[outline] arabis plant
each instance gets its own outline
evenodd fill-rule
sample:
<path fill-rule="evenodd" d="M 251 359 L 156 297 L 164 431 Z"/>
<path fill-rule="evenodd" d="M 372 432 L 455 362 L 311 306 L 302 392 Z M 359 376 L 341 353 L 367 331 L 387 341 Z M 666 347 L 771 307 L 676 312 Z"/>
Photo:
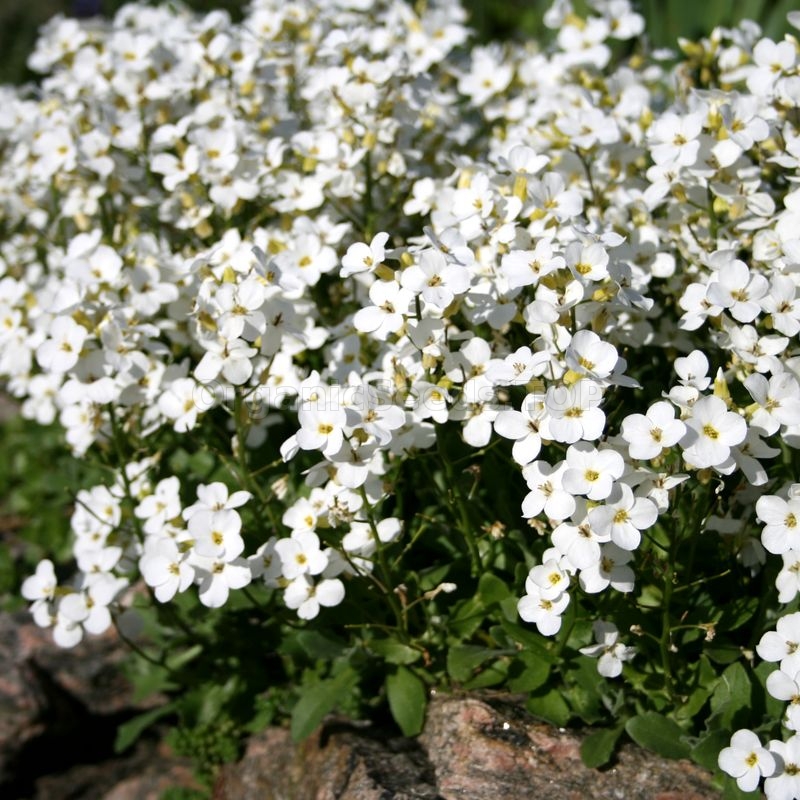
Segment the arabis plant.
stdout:
<path fill-rule="evenodd" d="M 131 668 L 143 685 L 171 697 L 162 711 L 201 731 L 224 718 L 240 733 L 289 717 L 295 736 L 305 736 L 332 710 L 369 718 L 388 708 L 404 734 L 420 732 L 429 690 L 495 688 L 524 695 L 527 709 L 561 725 L 584 722 L 601 728 L 583 747 L 587 764 L 608 763 L 622 735 L 672 756 L 692 756 L 733 792 L 763 786 L 770 798 L 797 797 L 797 627 L 800 508 L 800 305 L 798 39 L 771 42 L 750 22 L 681 45 L 682 56 L 648 53 L 642 18 L 626 0 L 591 0 L 583 17 L 566 0 L 546 13 L 553 42 L 471 47 L 464 12 L 455 3 L 254 0 L 240 25 L 221 11 L 197 17 L 178 6 L 126 5 L 111 22 L 78 23 L 58 17 L 45 27 L 29 64 L 42 75 L 39 87 L 3 88 L 0 109 L 0 373 L 32 421 L 58 421 L 76 458 L 102 464 L 107 479 L 78 491 L 71 522 L 74 564 L 43 562 L 21 587 L 36 620 L 67 647 L 114 626 L 140 656 Z"/>

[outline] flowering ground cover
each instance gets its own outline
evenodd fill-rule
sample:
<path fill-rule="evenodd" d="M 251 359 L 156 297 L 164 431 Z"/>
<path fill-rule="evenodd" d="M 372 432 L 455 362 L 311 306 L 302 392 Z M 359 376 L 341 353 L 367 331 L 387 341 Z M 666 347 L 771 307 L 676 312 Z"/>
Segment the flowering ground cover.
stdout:
<path fill-rule="evenodd" d="M 245 733 L 284 719 L 301 739 L 333 708 L 359 718 L 390 715 L 406 736 L 420 731 L 429 690 L 494 688 L 524 695 L 528 710 L 558 724 L 594 725 L 582 751 L 587 765 L 606 765 L 622 738 L 714 769 L 728 798 L 761 786 L 770 799 L 800 797 L 800 539 L 800 349 L 799 41 L 771 41 L 750 21 L 680 45 L 679 55 L 647 49 L 643 18 L 624 0 L 593 0 L 586 15 L 559 1 L 544 15 L 554 43 L 474 45 L 457 4 L 256 0 L 238 25 L 222 11 L 198 16 L 176 6 L 126 5 L 110 23 L 55 18 L 43 31 L 28 64 L 43 75 L 39 88 L 0 88 L 0 373 L 30 421 L 60 424 L 72 453 L 106 476 L 75 493 L 70 565 L 44 558 L 21 588 L 35 618 L 65 648 L 114 626 L 138 655 L 129 668 L 144 692 L 163 692 L 171 700 L 119 730 L 120 748 L 160 716 L 176 720 L 175 745 L 194 755 L 204 775 L 235 753 Z"/>

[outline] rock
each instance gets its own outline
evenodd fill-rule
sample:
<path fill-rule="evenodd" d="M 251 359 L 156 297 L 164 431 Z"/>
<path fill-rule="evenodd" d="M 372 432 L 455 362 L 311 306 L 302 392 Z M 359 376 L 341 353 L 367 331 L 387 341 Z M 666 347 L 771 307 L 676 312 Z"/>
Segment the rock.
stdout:
<path fill-rule="evenodd" d="M 294 744 L 287 730 L 275 727 L 251 738 L 243 759 L 237 764 L 224 766 L 215 785 L 214 800 L 362 800 L 441 800 L 436 793 L 433 773 L 425 755 L 414 740 L 398 738 L 373 738 L 370 730 L 342 723 L 325 726 L 301 744 Z"/>
<path fill-rule="evenodd" d="M 511 698 L 439 696 L 432 699 L 422 735 L 414 740 L 382 736 L 372 728 L 336 723 L 328 724 L 303 743 L 294 744 L 287 730 L 272 728 L 252 738 L 241 763 L 224 766 L 216 782 L 214 800 L 460 800 L 496 800 L 503 797 L 524 798 L 555 797 L 563 800 L 717 800 L 721 795 L 711 787 L 711 775 L 690 762 L 666 760 L 630 744 L 623 745 L 613 766 L 604 770 L 587 769 L 580 760 L 580 733 L 555 728 L 536 720 Z"/>
<path fill-rule="evenodd" d="M 76 764 L 61 772 L 40 776 L 26 795 L 27 800 L 159 800 L 166 789 L 173 787 L 199 788 L 188 765 L 160 747 L 155 737 L 145 737 L 139 740 L 134 748 L 122 755 L 104 758 L 96 763 L 86 764 Z"/>
<path fill-rule="evenodd" d="M 187 763 L 158 748 L 157 738 L 144 736 L 132 750 L 117 756 L 113 748 L 117 726 L 148 707 L 150 703 L 134 703 L 133 690 L 120 668 L 130 652 L 112 631 L 99 637 L 89 636 L 74 649 L 64 650 L 53 643 L 50 631 L 37 628 L 27 611 L 0 614 L 0 797 L 29 798 L 33 800 L 157 800 L 168 786 L 195 786 Z"/>
<path fill-rule="evenodd" d="M 0 755 L 0 787 L 33 760 L 40 767 L 46 767 L 41 758 L 48 758 L 34 742 L 43 737 L 54 741 L 74 733 L 93 716 L 111 716 L 131 706 L 131 689 L 118 667 L 125 653 L 113 635 L 88 639 L 73 650 L 65 651 L 53 644 L 50 632 L 39 628 L 31 622 L 27 611 L 0 615 Z M 56 769 L 63 764 L 55 752 L 51 762 Z M 85 743 L 89 755 L 94 745 Z"/>
<path fill-rule="evenodd" d="M 664 759 L 630 744 L 623 745 L 613 766 L 605 770 L 591 769 L 583 765 L 580 755 L 581 737 L 577 734 L 536 721 L 517 703 L 500 699 L 489 703 L 478 698 L 441 697 L 431 704 L 421 742 L 435 770 L 438 790 L 444 800 L 467 797 L 471 800 L 495 800 L 499 797 L 547 797 L 556 792 L 559 800 L 650 800 L 705 800 L 721 796 L 711 786 L 709 773 L 689 762 Z"/>

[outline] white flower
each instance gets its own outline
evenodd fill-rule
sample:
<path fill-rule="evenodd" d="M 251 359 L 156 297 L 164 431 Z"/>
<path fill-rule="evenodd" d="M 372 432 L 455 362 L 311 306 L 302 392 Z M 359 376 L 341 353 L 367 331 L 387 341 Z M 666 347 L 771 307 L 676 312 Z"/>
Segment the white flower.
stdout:
<path fill-rule="evenodd" d="M 39 364 L 45 369 L 53 372 L 62 373 L 68 372 L 76 365 L 87 336 L 87 330 L 68 316 L 59 316 L 53 322 L 50 329 L 50 338 L 43 342 L 36 350 L 36 357 Z"/>
<path fill-rule="evenodd" d="M 800 611 L 782 616 L 778 619 L 775 630 L 764 633 L 756 647 L 756 651 L 760 658 L 768 662 L 778 662 L 789 671 L 796 671 L 800 666 Z"/>
<path fill-rule="evenodd" d="M 461 265 L 448 262 L 444 255 L 437 250 L 429 249 L 420 254 L 418 263 L 413 264 L 401 273 L 401 286 L 416 295 L 420 295 L 428 305 L 439 311 L 444 311 L 452 302 L 456 296 L 468 291 L 471 279 L 469 270 Z"/>
<path fill-rule="evenodd" d="M 582 379 L 570 386 L 549 386 L 545 396 L 545 405 L 549 416 L 548 427 L 552 438 L 560 442 L 571 444 L 581 439 L 591 441 L 600 438 L 605 425 L 605 415 L 599 406 L 603 398 L 602 388 L 597 382 L 587 379 Z"/>
<path fill-rule="evenodd" d="M 168 387 L 158 399 L 158 408 L 164 416 L 173 421 L 174 430 L 179 433 L 184 433 L 193 429 L 197 423 L 198 415 L 201 410 L 208 410 L 214 403 L 213 394 L 208 391 L 203 392 L 203 387 L 191 378 L 180 378 L 171 382 Z"/>
<path fill-rule="evenodd" d="M 588 513 L 589 522 L 600 536 L 609 536 L 614 543 L 625 550 L 636 550 L 641 539 L 640 531 L 650 527 L 656 522 L 658 515 L 657 507 L 653 501 L 644 497 L 635 497 L 630 487 L 622 483 L 616 483 L 603 505 L 590 509 Z"/>
<path fill-rule="evenodd" d="M 766 523 L 761 535 L 761 541 L 767 551 L 776 555 L 780 555 L 794 549 L 800 549 L 800 497 L 792 496 L 787 500 L 774 495 L 766 495 L 759 498 L 756 504 L 756 510 L 759 520 Z"/>
<path fill-rule="evenodd" d="M 541 634 L 545 636 L 555 635 L 561 628 L 561 616 L 568 605 L 570 600 L 569 594 L 565 591 L 554 597 L 545 597 L 537 585 L 532 582 L 529 578 L 526 582 L 526 590 L 527 594 L 518 601 L 517 608 L 519 615 L 524 621 L 534 623 Z"/>
<path fill-rule="evenodd" d="M 774 758 L 776 765 L 775 772 L 765 779 L 764 788 L 765 793 L 769 800 L 792 800 L 800 796 L 800 736 L 794 735 L 785 742 L 777 740 L 771 740 L 768 747 L 769 752 Z"/>
<path fill-rule="evenodd" d="M 543 598 L 550 600 L 555 599 L 568 589 L 570 580 L 569 574 L 561 569 L 556 559 L 549 559 L 542 564 L 534 567 L 529 572 L 526 585 L 530 590 L 530 585 L 535 586 L 535 591 Z"/>
<path fill-rule="evenodd" d="M 702 351 L 698 350 L 694 350 L 688 356 L 676 358 L 674 363 L 674 367 L 682 385 L 693 387 L 700 391 L 705 391 L 711 383 L 711 379 L 708 375 L 709 365 L 708 359 Z"/>
<path fill-rule="evenodd" d="M 651 142 L 651 152 L 654 162 L 659 165 L 668 163 L 680 166 L 690 166 L 694 164 L 698 156 L 700 145 L 698 138 L 701 132 L 703 124 L 703 119 L 700 113 L 688 114 L 682 117 L 672 112 L 667 112 L 654 122 L 648 131 L 648 136 Z"/>
<path fill-rule="evenodd" d="M 304 450 L 321 450 L 324 455 L 330 456 L 339 451 L 344 440 L 343 428 L 347 422 L 345 409 L 333 407 L 333 400 L 330 408 L 320 404 L 307 405 L 300 409 L 298 416 L 301 428 L 296 434 L 298 446 Z"/>
<path fill-rule="evenodd" d="M 144 552 L 139 561 L 139 569 L 146 584 L 154 589 L 154 595 L 159 602 L 167 602 L 173 598 L 176 593 L 185 591 L 194 581 L 195 571 L 188 560 L 188 552 L 182 552 L 177 542 L 170 538 L 159 538 L 146 541 Z"/>
<path fill-rule="evenodd" d="M 686 421 L 687 431 L 681 443 L 686 461 L 696 469 L 721 466 L 729 459 L 732 447 L 744 441 L 747 433 L 747 424 L 742 416 L 734 412 L 730 412 L 722 399 L 713 395 L 699 398 L 692 408 L 692 415 Z"/>
<path fill-rule="evenodd" d="M 342 546 L 348 553 L 352 553 L 365 558 L 370 558 L 377 549 L 376 535 L 379 542 L 383 544 L 388 544 L 400 536 L 402 529 L 400 520 L 394 517 L 388 517 L 378 522 L 373 532 L 372 525 L 366 522 L 352 521 L 349 532 L 342 538 Z"/>
<path fill-rule="evenodd" d="M 512 250 L 503 256 L 501 262 L 501 271 L 508 281 L 509 287 L 513 289 L 535 284 L 543 277 L 565 265 L 564 257 L 554 254 L 551 240 L 543 237 L 536 244 L 533 250 Z"/>
<path fill-rule="evenodd" d="M 566 263 L 572 273 L 578 281 L 600 281 L 609 276 L 608 270 L 609 256 L 602 244 L 594 243 L 585 246 L 578 242 L 573 242 L 568 245 L 565 252 Z"/>
<path fill-rule="evenodd" d="M 345 592 L 343 583 L 338 578 L 326 578 L 315 584 L 309 576 L 304 574 L 291 581 L 287 586 L 284 592 L 284 601 L 288 608 L 297 610 L 298 615 L 301 619 L 310 620 L 318 616 L 321 607 L 332 607 L 340 604 L 344 598 Z"/>
<path fill-rule="evenodd" d="M 569 522 L 563 522 L 555 527 L 552 533 L 551 538 L 553 545 L 567 560 L 569 564 L 577 570 L 582 570 L 590 568 L 598 563 L 601 557 L 601 543 L 609 541 L 609 537 L 599 534 L 591 526 L 587 517 L 586 501 L 581 499 L 576 504 L 576 509 Z"/>
<path fill-rule="evenodd" d="M 27 577 L 23 582 L 21 588 L 22 596 L 33 603 L 49 602 L 54 601 L 57 584 L 53 563 L 48 558 L 38 562 L 34 575 Z"/>
<path fill-rule="evenodd" d="M 566 189 L 564 178 L 560 173 L 548 172 L 539 180 L 530 181 L 528 188 L 528 194 L 536 209 L 535 213 L 544 226 L 554 220 L 559 223 L 567 222 L 578 217 L 583 209 L 583 200 L 580 193 L 575 189 Z"/>
<path fill-rule="evenodd" d="M 241 558 L 230 561 L 198 558 L 196 562 L 197 574 L 200 580 L 198 590 L 200 602 L 204 605 L 211 608 L 221 608 L 227 601 L 231 589 L 239 589 L 248 585 L 252 579 L 252 574 L 248 562 Z"/>
<path fill-rule="evenodd" d="M 369 294 L 372 305 L 364 307 L 355 313 L 353 320 L 353 324 L 357 331 L 371 334 L 380 340 L 386 340 L 389 334 L 398 332 L 402 327 L 409 312 L 409 306 L 413 299 L 413 293 L 407 289 L 401 288 L 397 281 L 377 281 L 370 287 Z"/>
<path fill-rule="evenodd" d="M 658 401 L 651 405 L 646 414 L 630 414 L 623 419 L 621 427 L 621 436 L 628 444 L 630 458 L 645 460 L 657 458 L 664 450 L 677 444 L 685 434 L 686 428 L 684 423 L 675 418 L 675 410 L 669 402 Z"/>
<path fill-rule="evenodd" d="M 108 607 L 116 597 L 129 583 L 126 579 L 104 574 L 81 590 L 68 594 L 61 599 L 58 606 L 55 636 L 61 628 L 65 640 L 78 642 L 82 635 L 78 627 L 92 634 L 102 634 L 112 625 L 111 613 Z M 71 646 L 62 644 L 57 637 L 56 641 L 62 646 Z"/>
<path fill-rule="evenodd" d="M 776 274 L 771 276 L 769 292 L 761 300 L 761 305 L 764 311 L 769 314 L 774 328 L 781 333 L 787 336 L 796 336 L 800 330 L 800 298 L 797 297 L 798 287 L 794 280 L 788 275 Z"/>
<path fill-rule="evenodd" d="M 598 620 L 593 623 L 593 634 L 597 644 L 579 648 L 582 654 L 592 657 L 599 657 L 597 668 L 600 675 L 610 678 L 621 675 L 623 662 L 633 659 L 635 652 L 635 648 L 626 646 L 619 641 L 619 632 L 614 624 Z"/>
<path fill-rule="evenodd" d="M 251 347 L 242 339 L 227 340 L 221 338 L 204 342 L 206 352 L 195 368 L 194 373 L 198 381 L 202 383 L 209 383 L 217 378 L 221 373 L 225 380 L 234 385 L 244 384 L 250 377 L 253 371 L 252 357 L 256 355 L 256 349 Z"/>
<path fill-rule="evenodd" d="M 568 447 L 566 461 L 567 467 L 563 479 L 563 487 L 573 495 L 585 495 L 588 499 L 596 501 L 603 500 L 611 494 L 614 483 L 624 472 L 624 461 L 620 453 L 612 449 L 598 450 L 588 443 L 580 442 Z"/>
<path fill-rule="evenodd" d="M 512 455 L 514 461 L 522 466 L 529 464 L 538 456 L 541 448 L 541 439 L 539 428 L 544 415 L 544 407 L 541 397 L 534 394 L 527 394 L 522 403 L 521 410 L 507 409 L 500 411 L 494 421 L 494 427 L 496 432 L 505 438 L 513 440 Z"/>
<path fill-rule="evenodd" d="M 616 349 L 612 344 L 605 342 L 595 333 L 589 330 L 581 330 L 574 334 L 565 354 L 565 358 L 567 365 L 571 370 L 579 375 L 599 380 L 606 378 L 617 368 L 619 357 Z"/>
<path fill-rule="evenodd" d="M 181 512 L 180 495 L 179 497 L 180 484 L 179 480 L 175 475 L 160 481 L 156 486 L 153 493 L 144 498 L 133 511 L 136 517 L 145 521 L 143 527 L 144 532 L 148 534 L 156 534 L 160 532 L 168 521 L 180 516 Z"/>
<path fill-rule="evenodd" d="M 275 545 L 278 541 L 277 537 L 273 536 L 260 546 L 254 554 L 247 559 L 253 578 L 261 578 L 266 586 L 273 588 L 279 587 L 283 579 L 282 563 L 280 557 L 275 549 Z"/>
<path fill-rule="evenodd" d="M 783 566 L 775 581 L 775 585 L 778 590 L 778 601 L 783 604 L 791 602 L 800 592 L 800 551 L 790 550 L 782 554 Z"/>
<path fill-rule="evenodd" d="M 598 561 L 581 570 L 579 580 L 582 589 L 589 593 L 598 593 L 605 590 L 609 585 L 618 591 L 625 593 L 633 591 L 635 583 L 633 570 L 627 565 L 633 557 L 632 551 L 624 550 L 613 543 L 601 544 L 601 555 Z"/>
<path fill-rule="evenodd" d="M 266 322 L 262 308 L 266 299 L 266 289 L 259 278 L 252 276 L 237 285 L 228 283 L 223 284 L 216 293 L 215 300 L 221 310 L 218 325 L 221 336 L 229 341 L 242 337 L 251 342 L 266 331 Z"/>
<path fill-rule="evenodd" d="M 561 462 L 555 467 L 543 461 L 536 461 L 523 467 L 522 473 L 530 490 L 524 499 L 522 505 L 522 516 L 526 518 L 534 518 L 544 511 L 548 518 L 559 520 L 567 519 L 575 510 L 576 505 L 574 496 L 563 487 L 563 477 L 567 467 L 566 462 Z"/>
<path fill-rule="evenodd" d="M 759 407 L 752 413 L 751 424 L 765 435 L 770 435 L 778 431 L 781 425 L 791 426 L 800 423 L 800 387 L 796 378 L 789 371 L 772 376 L 769 380 L 763 375 L 755 373 L 748 376 L 743 384 Z"/>
<path fill-rule="evenodd" d="M 244 542 L 240 533 L 242 524 L 240 515 L 234 510 L 224 509 L 216 511 L 198 511 L 192 514 L 188 522 L 188 531 L 194 542 L 193 549 L 199 556 L 230 562 L 238 558 L 244 550 Z"/>
<path fill-rule="evenodd" d="M 768 777 L 774 774 L 776 770 L 776 760 L 771 752 L 764 747 L 756 734 L 747 729 L 740 729 L 735 732 L 731 738 L 730 745 L 721 751 L 718 758 L 719 767 L 725 772 L 735 778 L 738 786 L 742 791 L 749 792 L 756 789 L 762 776 Z"/>
<path fill-rule="evenodd" d="M 274 548 L 281 560 L 283 576 L 290 581 L 302 575 L 317 575 L 323 572 L 329 560 L 321 550 L 318 536 L 312 532 L 299 532 L 295 531 L 289 538 L 279 539 L 275 544 Z"/>
<path fill-rule="evenodd" d="M 754 67 L 747 78 L 747 87 L 754 95 L 763 96 L 770 95 L 781 76 L 792 69 L 796 61 L 796 50 L 790 41 L 774 42 L 764 37 L 755 46 L 752 52 Z"/>
<path fill-rule="evenodd" d="M 770 286 L 765 276 L 758 274 L 752 274 L 745 263 L 737 259 L 733 259 L 719 268 L 716 280 L 708 284 L 707 297 L 709 302 L 729 311 L 736 321 L 747 323 L 754 321 L 761 311 L 760 301 L 767 293 Z"/>

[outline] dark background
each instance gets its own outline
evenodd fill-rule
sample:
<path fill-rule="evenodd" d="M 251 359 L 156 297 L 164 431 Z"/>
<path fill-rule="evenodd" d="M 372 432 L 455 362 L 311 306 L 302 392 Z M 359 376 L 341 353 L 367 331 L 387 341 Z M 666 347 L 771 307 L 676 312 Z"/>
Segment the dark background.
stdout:
<path fill-rule="evenodd" d="M 785 23 L 786 12 L 798 7 L 797 0 L 636 0 L 636 6 L 646 16 L 648 34 L 656 46 L 674 46 L 678 36 L 693 38 L 709 33 L 715 25 L 731 25 L 737 20 L 748 17 L 759 21 L 768 36 L 777 38 L 790 28 Z M 24 64 L 33 46 L 39 26 L 56 13 L 86 17 L 98 14 L 111 16 L 126 0 L 0 0 L 0 82 L 18 83 L 33 77 Z M 542 14 L 550 6 L 550 0 L 463 0 L 471 15 L 471 23 L 481 39 L 546 37 L 548 33 L 541 23 Z M 240 17 L 247 4 L 244 0 L 187 0 L 186 5 L 198 10 L 228 9 L 235 19 Z M 574 0 L 578 10 L 583 4 L 582 0 Z"/>

